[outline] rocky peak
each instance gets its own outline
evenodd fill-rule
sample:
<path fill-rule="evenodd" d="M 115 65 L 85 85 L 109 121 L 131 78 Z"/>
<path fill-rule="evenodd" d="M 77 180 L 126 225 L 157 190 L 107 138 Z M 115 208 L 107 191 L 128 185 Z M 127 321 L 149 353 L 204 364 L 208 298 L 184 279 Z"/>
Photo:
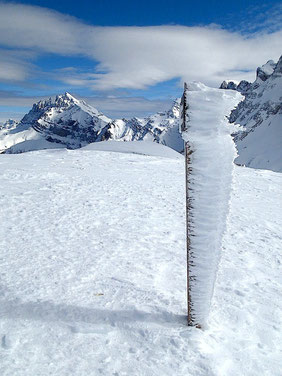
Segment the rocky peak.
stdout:
<path fill-rule="evenodd" d="M 261 84 L 267 80 L 276 72 L 282 71 L 282 55 L 277 64 L 272 60 L 267 61 L 267 63 L 257 68 L 256 73 L 256 80 L 252 83 L 245 80 L 240 81 L 238 85 L 235 81 L 228 81 L 226 80 L 222 82 L 219 88 L 222 89 L 236 90 L 245 96 L 254 90 L 258 88 Z"/>
<path fill-rule="evenodd" d="M 276 64 L 273 60 L 269 60 L 268 62 L 260 67 L 258 67 L 256 73 L 257 77 L 257 81 L 259 79 L 264 82 L 265 81 L 271 76 L 274 71 Z"/>
<path fill-rule="evenodd" d="M 175 99 L 171 108 L 168 112 L 168 116 L 174 118 L 179 118 L 180 114 L 180 102 L 181 98 L 176 98 L 178 99 Z"/>
<path fill-rule="evenodd" d="M 56 96 L 54 102 L 51 97 L 49 99 L 45 100 L 41 100 L 33 105 L 32 110 L 34 112 L 42 112 L 54 107 L 58 107 L 67 108 L 71 107 L 75 105 L 79 105 L 80 101 L 67 92 L 64 93 L 66 94 L 58 95 Z"/>
<path fill-rule="evenodd" d="M 272 73 L 273 78 L 275 78 L 279 76 L 281 77 L 282 75 L 282 55 L 281 55 L 274 69 L 273 75 Z"/>
<path fill-rule="evenodd" d="M 245 95 L 250 88 L 251 87 L 251 83 L 245 80 L 244 80 L 240 81 L 240 82 L 237 87 L 237 91 L 238 91 L 244 95 Z"/>
<path fill-rule="evenodd" d="M 80 103 L 80 101 L 78 100 L 69 93 L 67 92 L 64 93 L 66 94 L 56 96 L 54 103 L 55 106 L 58 107 L 69 107 Z"/>
<path fill-rule="evenodd" d="M 251 83 L 245 80 L 243 80 L 238 83 L 238 85 L 236 82 L 232 81 L 223 81 L 219 88 L 222 89 L 236 90 L 243 94 L 244 95 L 246 95 L 247 92 L 251 86 Z"/>
<path fill-rule="evenodd" d="M 226 81 L 224 80 L 221 84 L 219 88 L 222 89 L 224 89 L 237 90 L 238 84 L 237 84 L 233 81 Z"/>

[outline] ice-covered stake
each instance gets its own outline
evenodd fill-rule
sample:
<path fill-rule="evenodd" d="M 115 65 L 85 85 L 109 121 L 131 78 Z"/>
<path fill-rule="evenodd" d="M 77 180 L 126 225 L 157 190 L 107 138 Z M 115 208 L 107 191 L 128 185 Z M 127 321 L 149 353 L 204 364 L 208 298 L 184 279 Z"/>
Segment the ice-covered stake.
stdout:
<path fill-rule="evenodd" d="M 237 154 L 235 146 L 230 133 L 230 125 L 226 117 L 242 98 L 241 94 L 235 91 L 222 90 L 210 88 L 200 83 L 193 83 L 185 86 L 182 100 L 181 117 L 181 129 L 183 138 L 186 144 L 187 217 L 187 223 L 188 297 L 188 325 L 203 325 L 207 318 L 211 301 L 216 274 L 221 252 L 221 242 L 227 219 L 232 179 L 233 161 Z"/>

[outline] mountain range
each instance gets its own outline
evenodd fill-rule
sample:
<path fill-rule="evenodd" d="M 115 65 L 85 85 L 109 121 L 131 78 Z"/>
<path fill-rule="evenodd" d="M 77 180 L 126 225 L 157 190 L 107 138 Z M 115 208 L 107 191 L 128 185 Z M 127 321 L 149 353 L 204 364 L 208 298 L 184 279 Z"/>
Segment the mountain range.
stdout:
<path fill-rule="evenodd" d="M 40 101 L 33 105 L 32 109 L 23 118 L 19 123 L 9 119 L 0 129 L 0 151 L 7 153 L 18 153 L 33 150 L 57 147 L 66 147 L 73 150 L 94 142 L 112 140 L 129 141 L 140 140 L 156 142 L 169 146 L 179 152 L 183 152 L 183 141 L 179 132 L 178 127 L 180 100 L 176 99 L 173 103 L 171 109 L 143 118 L 122 119 L 112 120 L 93 107 L 82 101 L 77 99 L 67 92 L 65 94 L 57 96 L 54 100 L 50 99 L 45 101 Z"/>
<path fill-rule="evenodd" d="M 183 141 L 179 131 L 180 99 L 176 99 L 168 111 L 159 112 L 153 115 L 143 118 L 134 117 L 130 119 L 111 119 L 90 105 L 66 92 L 62 95 L 58 95 L 54 100 L 50 99 L 36 103 L 20 122 L 9 120 L 0 127 L 0 153 L 17 153 L 34 150 L 64 147 L 75 149 L 94 142 L 113 140 L 126 141 L 137 141 L 141 140 L 161 143 L 179 152 L 183 151 Z M 228 115 L 230 123 L 240 124 L 239 129 L 233 134 L 237 147 L 239 156 L 236 160 L 237 164 L 258 168 L 271 169 L 275 171 L 281 171 L 282 130 L 282 56 L 277 64 L 271 60 L 261 67 L 257 68 L 257 76 L 255 81 L 251 83 L 244 80 L 239 83 L 232 81 L 224 81 L 219 88 L 227 90 L 237 90 L 243 95 L 243 99 L 235 109 Z"/>

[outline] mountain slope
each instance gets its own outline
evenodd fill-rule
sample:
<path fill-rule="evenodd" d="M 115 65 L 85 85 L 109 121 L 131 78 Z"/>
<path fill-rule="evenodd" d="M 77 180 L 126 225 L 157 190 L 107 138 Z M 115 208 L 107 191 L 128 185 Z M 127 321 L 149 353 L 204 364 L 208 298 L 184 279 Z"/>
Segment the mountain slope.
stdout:
<path fill-rule="evenodd" d="M 9 119 L 7 121 L 2 124 L 0 124 L 0 134 L 2 134 L 6 132 L 6 133 L 10 130 L 15 128 L 19 123 L 20 122 L 15 120 Z"/>
<path fill-rule="evenodd" d="M 152 141 L 160 143 L 170 147 L 178 152 L 182 152 L 184 148 L 183 143 L 179 129 L 179 115 L 180 99 L 176 99 L 173 103 L 172 108 L 167 111 L 157 113 L 145 118 L 133 118 L 128 120 L 124 119 L 120 120 L 116 120 L 109 124 L 104 135 L 104 140 L 109 139 L 127 141 L 143 140 L 144 141 Z"/>
<path fill-rule="evenodd" d="M 265 65 L 257 69 L 257 77 L 253 84 L 245 85 L 245 90 L 240 89 L 240 83 L 236 89 L 245 95 L 245 99 L 232 111 L 229 119 L 231 123 L 236 123 L 241 125 L 241 130 L 234 135 L 234 137 L 237 147 L 239 156 L 235 161 L 236 163 L 256 168 L 268 169 L 276 171 L 282 171 L 282 55 L 276 65 L 273 61 L 268 61 Z"/>

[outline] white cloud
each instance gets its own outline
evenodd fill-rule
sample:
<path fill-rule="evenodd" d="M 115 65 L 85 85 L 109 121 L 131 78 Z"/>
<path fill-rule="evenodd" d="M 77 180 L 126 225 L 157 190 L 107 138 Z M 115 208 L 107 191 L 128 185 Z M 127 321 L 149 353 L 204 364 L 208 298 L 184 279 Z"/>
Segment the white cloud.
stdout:
<path fill-rule="evenodd" d="M 34 57 L 34 53 L 20 50 L 9 50 L 0 48 L 0 81 L 4 81 L 8 82 L 12 81 L 22 81 L 26 80 L 29 76 L 34 67 L 30 62 Z"/>
<path fill-rule="evenodd" d="M 270 59 L 277 60 L 281 54 L 282 36 L 282 31 L 268 32 L 245 36 L 237 32 L 231 32 L 215 27 L 158 26 L 152 27 L 98 27 L 87 25 L 76 19 L 44 8 L 14 4 L 0 3 L 0 44 L 15 48 L 22 48 L 40 53 L 50 52 L 56 54 L 86 56 L 99 64 L 91 73 L 65 72 L 57 77 L 63 81 L 75 86 L 87 86 L 97 90 L 105 90 L 119 88 L 143 89 L 149 86 L 178 77 L 182 81 L 198 80 L 208 84 L 217 86 L 223 79 L 254 79 L 254 72 L 255 68 Z M 3 72 L 7 71 L 7 66 L 3 66 Z M 22 72 L 17 72 L 19 78 Z M 22 74 L 23 78 L 26 68 Z"/>
<path fill-rule="evenodd" d="M 157 112 L 166 110 L 171 108 L 173 101 L 168 99 L 166 100 L 151 100 L 141 97 L 113 97 L 109 96 L 107 97 L 89 97 L 83 98 L 86 102 L 90 104 L 100 110 L 108 116 L 114 119 L 121 118 L 144 117 Z"/>
<path fill-rule="evenodd" d="M 12 47 L 16 47 L 34 49 L 40 51 L 62 54 L 75 54 L 84 53 L 83 43 L 83 39 L 92 28 L 87 26 L 70 16 L 64 15 L 46 8 L 10 3 L 0 3 L 0 43 Z"/>

